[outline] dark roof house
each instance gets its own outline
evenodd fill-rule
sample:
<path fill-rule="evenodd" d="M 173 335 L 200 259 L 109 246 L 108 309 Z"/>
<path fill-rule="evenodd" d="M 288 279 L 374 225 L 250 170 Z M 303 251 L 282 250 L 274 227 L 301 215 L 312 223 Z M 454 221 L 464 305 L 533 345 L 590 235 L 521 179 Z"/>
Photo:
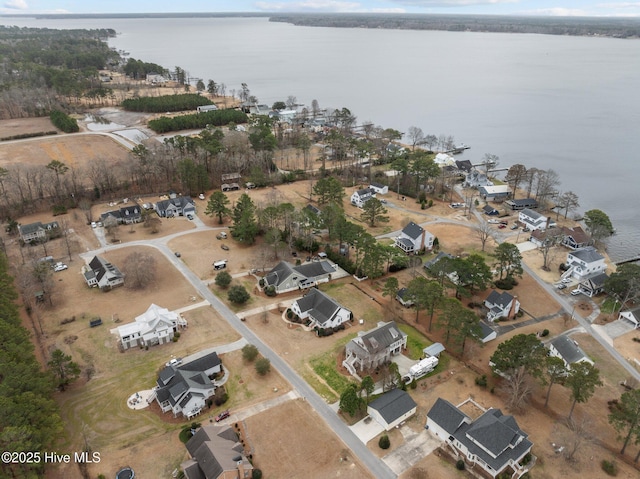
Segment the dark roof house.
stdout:
<path fill-rule="evenodd" d="M 108 290 L 114 287 L 119 286 L 124 284 L 124 274 L 115 266 L 99 256 L 95 256 L 84 269 L 84 277 L 88 286 L 93 287 L 98 287 L 103 290 Z"/>
<path fill-rule="evenodd" d="M 401 389 L 393 389 L 378 397 L 370 403 L 367 408 L 368 414 L 373 418 L 388 431 L 401 424 L 416 413 L 417 407 L 416 403 L 409 394 Z"/>
<path fill-rule="evenodd" d="M 252 477 L 253 466 L 244 453 L 244 448 L 234 430 L 230 426 L 204 425 L 185 443 L 191 459 L 181 464 L 186 479 L 201 479 L 236 478 L 242 479 Z"/>
<path fill-rule="evenodd" d="M 353 374 L 374 368 L 378 366 L 389 362 L 392 357 L 402 353 L 407 344 L 407 334 L 400 330 L 398 326 L 394 321 L 388 322 L 379 322 L 376 328 L 370 330 L 365 332 L 359 332 L 357 337 L 352 339 L 346 346 L 345 359 L 342 364 Z"/>
<path fill-rule="evenodd" d="M 331 276 L 336 273 L 336 269 L 330 262 L 326 261 L 314 261 L 295 266 L 283 260 L 267 273 L 261 281 L 261 287 L 271 286 L 275 287 L 277 293 L 282 293 L 299 289 L 306 289 L 331 280 Z"/>
<path fill-rule="evenodd" d="M 534 460 L 523 465 L 523 458 L 530 453 L 533 445 L 525 432 L 521 430 L 513 416 L 505 415 L 498 409 L 489 409 L 474 421 L 457 407 L 439 397 L 427 414 L 427 428 L 429 432 L 445 443 L 467 462 L 474 463 L 480 467 L 491 477 L 495 477 L 506 471 L 509 474 L 513 473 L 516 478 L 528 471 L 528 464 L 533 464 Z"/>
<path fill-rule="evenodd" d="M 335 327 L 351 319 L 352 315 L 350 311 L 342 306 L 332 298 L 316 288 L 312 288 L 305 296 L 294 301 L 290 309 L 302 319 L 309 319 L 311 322 L 310 326 L 317 326 L 321 328 Z"/>
<path fill-rule="evenodd" d="M 574 340 L 565 335 L 561 335 L 551 340 L 548 344 L 550 355 L 558 357 L 564 361 L 566 367 L 570 368 L 572 364 L 580 362 L 586 362 L 592 365 L 595 364 L 578 345 Z"/>

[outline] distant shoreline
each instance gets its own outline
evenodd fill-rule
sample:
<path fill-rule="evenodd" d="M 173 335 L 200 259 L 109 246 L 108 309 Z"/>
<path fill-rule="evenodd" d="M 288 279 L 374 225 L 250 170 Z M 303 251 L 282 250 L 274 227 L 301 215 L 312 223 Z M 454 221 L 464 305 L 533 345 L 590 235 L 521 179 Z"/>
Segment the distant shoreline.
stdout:
<path fill-rule="evenodd" d="M 640 18 L 580 17 L 555 17 L 439 14 L 382 14 L 360 13 L 320 14 L 258 12 L 194 12 L 154 13 L 61 14 L 2 14 L 0 18 L 73 19 L 116 19 L 191 18 L 267 18 L 273 22 L 289 23 L 298 26 L 312 26 L 334 28 L 355 28 L 444 31 L 457 32 L 501 33 L 510 33 L 600 37 L 622 39 L 640 39 Z"/>

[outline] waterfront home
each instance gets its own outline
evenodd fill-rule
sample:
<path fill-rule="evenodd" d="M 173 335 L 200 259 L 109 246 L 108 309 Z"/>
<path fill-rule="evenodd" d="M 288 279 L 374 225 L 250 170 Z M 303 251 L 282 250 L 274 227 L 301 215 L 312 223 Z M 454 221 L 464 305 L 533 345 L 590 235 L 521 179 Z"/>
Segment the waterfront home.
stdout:
<path fill-rule="evenodd" d="M 572 277 L 578 281 L 582 281 L 589 277 L 594 276 L 605 271 L 607 267 L 604 256 L 599 253 L 594 247 L 588 246 L 568 253 L 567 258 L 565 263 L 568 269 L 563 275 L 563 277 Z"/>
<path fill-rule="evenodd" d="M 478 191 L 481 197 L 486 201 L 499 201 L 503 200 L 507 198 L 511 195 L 511 188 L 507 185 L 492 185 L 490 186 L 479 186 Z"/>
<path fill-rule="evenodd" d="M 527 228 L 531 230 L 544 230 L 552 226 L 556 226 L 554 222 L 552 222 L 550 217 L 545 216 L 538 212 L 528 208 L 525 208 L 519 212 L 518 221 L 524 225 Z"/>
<path fill-rule="evenodd" d="M 511 199 L 506 201 L 505 204 L 514 211 L 519 211 L 525 209 L 534 209 L 538 207 L 538 201 L 532 198 L 524 198 L 522 199 Z"/>

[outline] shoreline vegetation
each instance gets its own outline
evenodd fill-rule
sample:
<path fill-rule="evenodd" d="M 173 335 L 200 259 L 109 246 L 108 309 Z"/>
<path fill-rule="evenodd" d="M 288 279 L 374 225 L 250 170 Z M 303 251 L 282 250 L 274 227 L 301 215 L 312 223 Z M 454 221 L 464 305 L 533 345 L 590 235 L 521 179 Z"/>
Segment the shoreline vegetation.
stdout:
<path fill-rule="evenodd" d="M 406 14 L 374 13 L 363 13 L 315 14 L 293 13 L 282 14 L 251 12 L 187 12 L 183 13 L 92 14 L 46 14 L 2 15 L 3 18 L 24 17 L 41 19 L 126 18 L 239 18 L 264 17 L 273 22 L 289 23 L 298 26 L 313 26 L 337 28 L 365 28 L 415 30 L 429 30 L 462 32 L 508 33 L 606 37 L 624 39 L 640 39 L 640 18 L 576 17 L 507 16 L 489 15 Z"/>

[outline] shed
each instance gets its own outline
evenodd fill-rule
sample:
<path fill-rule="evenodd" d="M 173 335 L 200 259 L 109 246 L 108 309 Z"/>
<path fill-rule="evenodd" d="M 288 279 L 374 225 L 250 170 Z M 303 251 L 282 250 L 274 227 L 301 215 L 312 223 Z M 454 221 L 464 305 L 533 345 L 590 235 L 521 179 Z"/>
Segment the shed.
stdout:
<path fill-rule="evenodd" d="M 423 352 L 425 356 L 432 356 L 439 357 L 441 353 L 441 352 L 445 351 L 445 348 L 441 343 L 437 342 L 423 349 Z"/>

